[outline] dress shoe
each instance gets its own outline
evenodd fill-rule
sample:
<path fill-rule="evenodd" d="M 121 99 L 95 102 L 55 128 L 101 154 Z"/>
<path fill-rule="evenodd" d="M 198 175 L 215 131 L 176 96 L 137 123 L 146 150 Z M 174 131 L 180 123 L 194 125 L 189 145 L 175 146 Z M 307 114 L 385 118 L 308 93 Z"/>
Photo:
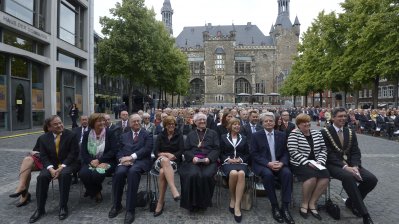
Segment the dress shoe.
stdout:
<path fill-rule="evenodd" d="M 32 194 L 28 193 L 26 200 L 22 202 L 17 203 L 16 206 L 17 207 L 21 207 L 27 205 L 31 200 L 31 195 Z"/>
<path fill-rule="evenodd" d="M 136 213 L 132 212 L 127 211 L 125 217 L 124 224 L 130 224 L 134 222 L 135 218 L 135 214 Z"/>
<path fill-rule="evenodd" d="M 61 209 L 60 207 L 59 216 L 59 220 L 63 220 L 67 218 L 68 216 L 68 208 L 66 207 L 62 207 Z"/>
<path fill-rule="evenodd" d="M 292 217 L 288 209 L 284 209 L 282 210 L 282 214 L 284 221 L 288 224 L 295 224 L 295 222 Z"/>
<path fill-rule="evenodd" d="M 368 214 L 364 216 L 363 217 L 363 224 L 373 224 L 373 222 L 370 216 Z"/>
<path fill-rule="evenodd" d="M 154 210 L 153 216 L 155 217 L 160 216 L 163 212 L 165 203 L 163 203 L 162 208 L 159 212 L 155 211 Z"/>
<path fill-rule="evenodd" d="M 232 214 L 234 214 L 234 208 L 231 208 L 229 205 L 229 212 Z"/>
<path fill-rule="evenodd" d="M 308 217 L 308 209 L 306 208 L 301 207 L 299 210 L 300 215 L 305 219 L 309 218 Z M 306 210 L 306 212 L 303 212 L 303 210 Z"/>
<path fill-rule="evenodd" d="M 272 215 L 275 220 L 280 223 L 283 223 L 284 221 L 279 208 L 278 207 L 274 207 L 273 209 L 272 207 Z"/>
<path fill-rule="evenodd" d="M 312 216 L 319 220 L 322 220 L 322 218 L 318 212 L 317 209 L 309 209 L 311 214 L 312 214 Z"/>
<path fill-rule="evenodd" d="M 113 218 L 117 216 L 122 210 L 122 206 L 121 205 L 118 207 L 112 206 L 111 210 L 109 212 L 108 216 L 109 218 Z"/>
<path fill-rule="evenodd" d="M 345 202 L 346 207 L 350 209 L 354 215 L 358 217 L 362 217 L 361 213 L 355 208 L 349 199 L 348 198 Z"/>
<path fill-rule="evenodd" d="M 78 177 L 74 177 L 72 181 L 71 182 L 72 185 L 78 184 Z"/>
<path fill-rule="evenodd" d="M 237 223 L 240 223 L 242 220 L 242 213 L 240 216 L 236 216 L 234 213 L 234 218 Z"/>
<path fill-rule="evenodd" d="M 40 211 L 37 209 L 31 217 L 30 216 L 29 223 L 33 223 L 39 220 L 45 213 L 45 211 Z"/>
<path fill-rule="evenodd" d="M 24 190 L 20 191 L 21 192 L 14 193 L 9 195 L 9 197 L 14 198 L 19 197 L 21 194 L 24 198 L 27 193 L 27 189 Z"/>

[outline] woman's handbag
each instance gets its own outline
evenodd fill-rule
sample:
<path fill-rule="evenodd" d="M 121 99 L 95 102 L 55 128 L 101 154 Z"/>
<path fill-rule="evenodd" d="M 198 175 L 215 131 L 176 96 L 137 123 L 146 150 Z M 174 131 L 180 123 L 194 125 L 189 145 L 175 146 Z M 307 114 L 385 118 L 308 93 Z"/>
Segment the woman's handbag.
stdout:
<path fill-rule="evenodd" d="M 241 204 L 241 209 L 246 210 L 250 210 L 252 208 L 253 194 L 253 189 L 249 187 L 246 187 L 246 189 L 242 197 Z"/>
<path fill-rule="evenodd" d="M 329 199 L 331 198 L 327 199 L 325 206 L 327 212 L 330 216 L 336 220 L 339 220 L 340 218 L 340 209 L 338 205 L 333 203 L 331 199 Z"/>

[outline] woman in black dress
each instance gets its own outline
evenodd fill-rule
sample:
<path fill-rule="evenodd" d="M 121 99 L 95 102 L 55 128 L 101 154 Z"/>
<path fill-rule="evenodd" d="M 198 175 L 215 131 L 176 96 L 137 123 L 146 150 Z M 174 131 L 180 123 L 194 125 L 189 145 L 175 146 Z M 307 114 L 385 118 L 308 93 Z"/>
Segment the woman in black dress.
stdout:
<path fill-rule="evenodd" d="M 74 102 L 71 106 L 69 113 L 70 118 L 71 116 L 72 124 L 72 128 L 78 127 L 77 122 L 77 121 L 79 114 L 79 110 Z"/>
<path fill-rule="evenodd" d="M 159 197 L 156 209 L 155 208 L 154 215 L 155 217 L 161 215 L 163 211 L 165 200 L 165 194 L 167 186 L 169 186 L 174 200 L 176 201 L 180 200 L 180 195 L 175 185 L 174 176 L 174 172 L 176 172 L 184 149 L 184 144 L 183 135 L 177 130 L 176 125 L 176 119 L 172 116 L 167 116 L 163 121 L 164 130 L 158 135 L 157 140 L 155 145 L 155 149 L 154 153 L 157 159 L 154 164 L 154 169 L 159 172 L 158 182 L 159 188 Z"/>
<path fill-rule="evenodd" d="M 81 149 L 82 167 L 79 172 L 79 176 L 86 188 L 85 197 L 90 196 L 91 198 L 95 198 L 96 202 L 102 202 L 102 197 L 101 191 L 102 189 L 102 183 L 107 175 L 110 175 L 115 170 L 116 164 L 117 141 L 115 136 L 105 125 L 105 119 L 104 114 L 98 113 L 94 113 L 89 118 L 89 130 L 85 132 L 82 141 Z"/>
<path fill-rule="evenodd" d="M 220 158 L 223 163 L 221 169 L 222 171 L 228 179 L 230 198 L 229 211 L 233 213 L 234 217 L 237 222 L 241 222 L 242 218 L 240 207 L 241 201 L 245 188 L 245 177 L 248 172 L 247 162 L 249 158 L 249 146 L 246 137 L 240 134 L 240 121 L 236 118 L 231 118 L 228 123 L 227 126 L 228 133 L 223 135 L 220 142 L 221 154 Z"/>
<path fill-rule="evenodd" d="M 214 176 L 217 171 L 217 161 L 220 152 L 219 143 L 219 137 L 214 130 L 206 128 L 206 124 L 207 116 L 201 112 L 194 115 L 194 121 L 196 125 L 196 129 L 190 132 L 187 136 L 184 154 L 185 161 L 179 170 L 181 185 L 181 201 L 180 206 L 191 211 L 202 209 L 212 206 L 212 200 L 215 184 L 215 180 Z"/>
<path fill-rule="evenodd" d="M 320 165 L 325 166 L 327 155 L 327 151 L 321 132 L 317 130 L 310 130 L 310 116 L 306 114 L 299 114 L 296 118 L 296 124 L 298 129 L 293 130 L 288 138 L 288 148 L 290 155 L 290 161 L 292 171 L 298 177 L 299 181 L 303 181 L 302 190 L 302 201 L 300 209 L 300 215 L 306 219 L 308 216 L 308 210 L 316 218 L 320 220 L 322 219 L 317 210 L 317 202 L 319 198 L 327 188 L 329 180 L 329 174 L 327 169 L 317 168 L 316 166 Z"/>

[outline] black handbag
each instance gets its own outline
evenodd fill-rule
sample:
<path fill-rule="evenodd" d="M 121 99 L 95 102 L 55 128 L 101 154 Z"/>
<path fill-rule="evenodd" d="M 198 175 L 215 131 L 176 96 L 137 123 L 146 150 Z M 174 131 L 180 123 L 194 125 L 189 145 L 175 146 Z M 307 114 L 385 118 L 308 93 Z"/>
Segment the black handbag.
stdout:
<path fill-rule="evenodd" d="M 332 198 L 328 198 L 325 205 L 326 211 L 333 219 L 338 220 L 340 219 L 340 209 L 338 205 L 333 203 L 334 202 L 330 199 Z"/>
<path fill-rule="evenodd" d="M 156 192 L 154 192 L 150 191 L 149 194 L 149 199 L 150 207 L 149 205 L 150 212 L 155 212 L 158 201 L 157 202 L 157 197 Z"/>
<path fill-rule="evenodd" d="M 136 203 L 136 207 L 145 207 L 147 204 L 149 198 L 147 192 L 145 191 L 139 191 L 137 194 Z"/>

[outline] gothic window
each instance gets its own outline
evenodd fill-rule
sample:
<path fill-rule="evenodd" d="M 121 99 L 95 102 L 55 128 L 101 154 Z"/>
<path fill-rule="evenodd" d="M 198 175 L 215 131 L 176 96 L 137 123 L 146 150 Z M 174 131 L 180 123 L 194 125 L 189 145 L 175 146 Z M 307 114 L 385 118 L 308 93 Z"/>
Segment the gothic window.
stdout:
<path fill-rule="evenodd" d="M 197 79 L 192 80 L 190 83 L 191 87 L 190 90 L 190 94 L 195 95 L 199 95 L 204 93 L 204 85 L 203 81 L 197 78 Z"/>
<path fill-rule="evenodd" d="M 238 74 L 250 74 L 251 72 L 251 62 L 242 62 L 239 61 L 235 62 L 235 72 Z"/>
<path fill-rule="evenodd" d="M 220 76 L 216 79 L 218 79 L 218 85 L 221 86 L 222 84 L 222 77 Z"/>
<path fill-rule="evenodd" d="M 215 70 L 224 70 L 225 64 L 225 53 L 223 49 L 219 47 L 215 51 Z"/>
<path fill-rule="evenodd" d="M 237 94 L 244 93 L 251 94 L 251 87 L 250 83 L 246 80 L 242 78 L 238 79 L 235 83 L 235 93 Z"/>

